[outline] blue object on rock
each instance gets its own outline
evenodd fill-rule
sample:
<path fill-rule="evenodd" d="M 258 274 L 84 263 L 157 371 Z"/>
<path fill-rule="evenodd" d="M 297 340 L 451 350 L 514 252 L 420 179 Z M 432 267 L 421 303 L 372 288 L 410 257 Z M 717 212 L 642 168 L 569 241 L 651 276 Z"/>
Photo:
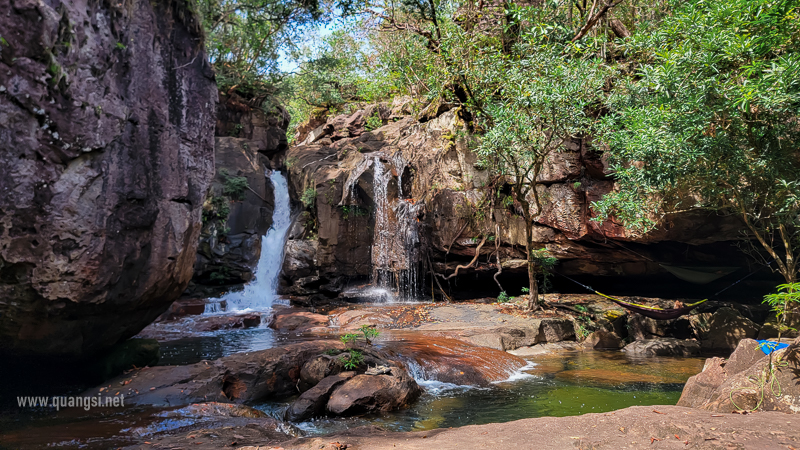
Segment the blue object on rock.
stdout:
<path fill-rule="evenodd" d="M 788 347 L 790 345 L 787 343 L 781 343 L 773 341 L 763 340 L 756 340 L 759 344 L 759 348 L 767 355 L 778 350 Z"/>

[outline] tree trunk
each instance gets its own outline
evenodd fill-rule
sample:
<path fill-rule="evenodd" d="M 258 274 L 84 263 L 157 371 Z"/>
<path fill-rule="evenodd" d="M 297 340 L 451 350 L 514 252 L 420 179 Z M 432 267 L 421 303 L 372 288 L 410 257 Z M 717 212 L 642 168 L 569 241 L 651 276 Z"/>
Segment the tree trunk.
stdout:
<path fill-rule="evenodd" d="M 533 248 L 533 223 L 532 219 L 526 218 L 526 244 L 527 262 L 529 282 L 529 295 L 526 310 L 530 311 L 534 311 L 539 308 L 538 287 L 536 276 L 535 264 L 531 257 Z"/>

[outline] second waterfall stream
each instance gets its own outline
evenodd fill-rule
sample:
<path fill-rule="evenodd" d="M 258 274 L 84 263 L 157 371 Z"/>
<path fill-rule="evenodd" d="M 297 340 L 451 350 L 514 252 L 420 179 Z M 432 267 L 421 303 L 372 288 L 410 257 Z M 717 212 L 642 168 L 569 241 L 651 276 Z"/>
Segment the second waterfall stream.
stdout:
<path fill-rule="evenodd" d="M 284 247 L 287 233 L 292 223 L 290 198 L 287 180 L 283 174 L 277 171 L 272 171 L 269 178 L 273 186 L 274 202 L 273 222 L 271 227 L 261 239 L 261 254 L 256 268 L 255 279 L 246 285 L 242 291 L 228 293 L 220 299 L 226 301 L 226 311 L 263 310 L 271 307 L 277 294 L 278 281 L 283 261 Z"/>

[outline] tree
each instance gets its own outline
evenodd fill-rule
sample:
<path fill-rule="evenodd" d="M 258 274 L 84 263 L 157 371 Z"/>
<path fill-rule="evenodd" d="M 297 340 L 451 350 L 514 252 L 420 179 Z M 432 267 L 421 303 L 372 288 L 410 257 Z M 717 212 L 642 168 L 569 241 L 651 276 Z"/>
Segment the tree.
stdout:
<path fill-rule="evenodd" d="M 277 62 L 280 52 L 294 46 L 309 26 L 326 21 L 330 5 L 316 0 L 197 0 L 206 35 L 206 46 L 210 60 L 216 69 L 218 86 L 225 90 L 235 89 L 243 93 L 261 93 L 272 88 L 271 79 L 281 75 Z"/>
<path fill-rule="evenodd" d="M 605 218 L 612 214 L 644 231 L 654 228 L 664 213 L 697 208 L 728 212 L 740 217 L 765 262 L 771 259 L 788 284 L 797 282 L 800 241 L 800 91 L 800 0 L 739 0 L 717 1 L 693 0 L 686 3 L 653 32 L 636 35 L 627 47 L 629 57 L 639 64 L 629 77 L 621 80 L 607 107 L 613 112 L 605 119 L 603 138 L 607 145 L 619 189 L 595 204 Z"/>
<path fill-rule="evenodd" d="M 490 80 L 502 80 L 503 87 L 492 97 L 486 99 L 484 109 L 491 118 L 491 125 L 481 138 L 478 153 L 496 173 L 502 175 L 511 186 L 512 196 L 520 205 L 526 228 L 526 248 L 529 291 L 528 309 L 536 309 L 540 306 L 537 279 L 537 262 L 541 256 L 533 241 L 534 224 L 542 212 L 544 188 L 538 180 L 548 157 L 562 149 L 565 141 L 590 134 L 594 119 L 590 114 L 591 106 L 598 101 L 596 97 L 604 81 L 602 66 L 596 59 L 565 56 L 560 45 L 550 45 L 542 40 L 536 39 L 525 43 L 527 57 L 506 57 L 497 54 L 490 60 L 480 65 L 485 69 L 486 83 Z"/>

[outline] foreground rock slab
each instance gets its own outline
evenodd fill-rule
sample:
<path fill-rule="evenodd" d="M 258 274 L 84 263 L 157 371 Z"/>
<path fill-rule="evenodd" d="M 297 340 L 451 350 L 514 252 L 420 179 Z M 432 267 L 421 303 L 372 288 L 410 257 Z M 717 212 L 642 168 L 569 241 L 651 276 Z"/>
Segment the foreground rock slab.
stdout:
<path fill-rule="evenodd" d="M 749 415 L 717 414 L 690 408 L 671 406 L 636 406 L 612 412 L 559 418 L 549 417 L 526 419 L 505 423 L 469 426 L 457 428 L 403 433 L 377 432 L 373 429 L 355 429 L 345 433 L 315 438 L 294 439 L 278 445 L 285 450 L 317 450 L 335 442 L 350 450 L 370 449 L 439 450 L 454 449 L 535 449 L 540 450 L 577 448 L 582 449 L 766 449 L 793 448 L 800 445 L 800 416 L 773 412 L 765 412 Z"/>

